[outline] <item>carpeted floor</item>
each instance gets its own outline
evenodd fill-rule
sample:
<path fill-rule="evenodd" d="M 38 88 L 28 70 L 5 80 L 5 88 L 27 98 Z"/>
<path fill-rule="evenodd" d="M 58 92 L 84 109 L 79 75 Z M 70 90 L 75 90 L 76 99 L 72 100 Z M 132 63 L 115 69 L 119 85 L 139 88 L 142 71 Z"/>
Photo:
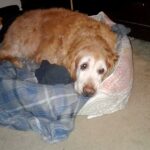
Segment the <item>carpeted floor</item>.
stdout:
<path fill-rule="evenodd" d="M 131 96 L 128 103 L 127 107 L 123 110 L 116 112 L 112 114 L 103 116 L 101 117 L 88 120 L 84 116 L 77 117 L 74 131 L 72 133 L 66 141 L 56 144 L 51 145 L 42 141 L 39 136 L 32 132 L 24 132 L 16 131 L 4 128 L 0 128 L 0 150 L 61 150 L 150 150 L 150 42 L 147 42 L 135 39 L 131 39 L 133 47 L 134 72 L 134 82 Z"/>

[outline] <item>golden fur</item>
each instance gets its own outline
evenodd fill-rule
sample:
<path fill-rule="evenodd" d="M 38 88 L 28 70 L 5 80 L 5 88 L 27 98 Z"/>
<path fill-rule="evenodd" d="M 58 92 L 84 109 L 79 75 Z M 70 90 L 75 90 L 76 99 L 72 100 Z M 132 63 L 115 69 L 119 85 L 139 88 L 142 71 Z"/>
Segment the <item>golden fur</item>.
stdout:
<path fill-rule="evenodd" d="M 20 59 L 25 58 L 31 59 L 38 63 L 39 63 L 43 60 L 47 60 L 52 63 L 65 66 L 68 70 L 73 78 L 76 79 L 75 71 L 78 63 L 81 57 L 87 54 L 91 55 L 96 59 L 105 59 L 107 65 L 110 69 L 114 64 L 117 58 L 117 54 L 113 51 L 115 47 L 116 39 L 116 34 L 112 32 L 108 26 L 103 23 L 96 21 L 85 15 L 77 12 L 73 12 L 69 10 L 63 9 L 47 9 L 45 10 L 36 10 L 30 11 L 25 13 L 14 21 L 8 30 L 3 41 L 2 49 L 1 47 L 0 52 L 0 60 L 9 60 L 20 68 L 22 65 Z"/>

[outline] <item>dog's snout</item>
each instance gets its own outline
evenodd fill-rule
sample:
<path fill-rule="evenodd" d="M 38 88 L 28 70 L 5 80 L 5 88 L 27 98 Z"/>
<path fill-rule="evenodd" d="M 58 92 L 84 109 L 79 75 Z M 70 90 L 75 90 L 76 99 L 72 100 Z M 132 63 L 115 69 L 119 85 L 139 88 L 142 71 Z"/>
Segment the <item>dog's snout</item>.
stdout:
<path fill-rule="evenodd" d="M 83 95 L 87 97 L 90 97 L 94 95 L 96 91 L 94 87 L 90 85 L 86 85 L 85 87 L 84 85 L 83 91 Z"/>

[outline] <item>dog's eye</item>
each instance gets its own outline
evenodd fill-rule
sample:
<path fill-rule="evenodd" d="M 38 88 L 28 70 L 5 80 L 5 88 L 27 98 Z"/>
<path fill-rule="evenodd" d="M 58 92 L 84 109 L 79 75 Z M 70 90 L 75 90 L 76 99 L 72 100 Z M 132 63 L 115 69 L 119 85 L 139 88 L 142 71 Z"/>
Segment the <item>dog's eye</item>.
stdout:
<path fill-rule="evenodd" d="M 102 69 L 100 69 L 98 70 L 98 74 L 103 74 L 105 70 L 104 69 L 103 67 Z"/>
<path fill-rule="evenodd" d="M 88 66 L 88 64 L 87 63 L 83 63 L 80 68 L 81 70 L 85 70 Z"/>

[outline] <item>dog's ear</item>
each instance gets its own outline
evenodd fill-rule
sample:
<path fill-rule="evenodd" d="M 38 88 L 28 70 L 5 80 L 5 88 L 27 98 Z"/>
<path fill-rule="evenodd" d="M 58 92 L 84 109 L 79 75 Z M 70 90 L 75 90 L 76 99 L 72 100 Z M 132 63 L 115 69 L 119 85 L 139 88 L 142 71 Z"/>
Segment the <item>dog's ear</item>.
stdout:
<path fill-rule="evenodd" d="M 107 54 L 106 59 L 107 68 L 109 69 L 113 68 L 118 59 L 118 57 L 119 57 L 117 53 L 113 52 L 107 52 L 106 56 Z"/>
<path fill-rule="evenodd" d="M 106 42 L 106 44 L 104 48 L 106 52 L 106 61 L 108 69 L 111 69 L 115 64 L 118 59 L 118 55 L 119 54 L 115 53 L 115 49 L 117 40 L 117 34 L 112 31 L 111 28 L 112 27 L 110 27 L 106 24 L 105 23 L 101 23 L 101 35 L 102 39 Z"/>
<path fill-rule="evenodd" d="M 112 54 L 108 53 L 106 57 L 106 59 L 107 71 L 103 77 L 103 80 L 106 78 L 113 72 L 114 68 L 115 65 L 117 61 L 119 56 L 115 53 L 110 53 Z"/>
<path fill-rule="evenodd" d="M 74 81 L 75 80 L 76 80 L 77 77 L 76 76 L 79 63 L 79 62 L 81 58 L 81 57 L 77 55 L 77 57 L 76 55 L 72 61 L 71 66 L 71 75 Z"/>
<path fill-rule="evenodd" d="M 70 67 L 69 71 L 72 79 L 75 81 L 76 79 L 76 65 L 74 61 L 73 61 L 71 62 L 70 63 Z"/>
<path fill-rule="evenodd" d="M 77 64 L 76 57 L 73 55 L 68 55 L 68 58 L 65 59 L 65 64 L 64 62 L 65 66 L 69 72 L 71 77 L 75 82 L 76 78 L 76 74 L 77 66 L 76 62 Z"/>

